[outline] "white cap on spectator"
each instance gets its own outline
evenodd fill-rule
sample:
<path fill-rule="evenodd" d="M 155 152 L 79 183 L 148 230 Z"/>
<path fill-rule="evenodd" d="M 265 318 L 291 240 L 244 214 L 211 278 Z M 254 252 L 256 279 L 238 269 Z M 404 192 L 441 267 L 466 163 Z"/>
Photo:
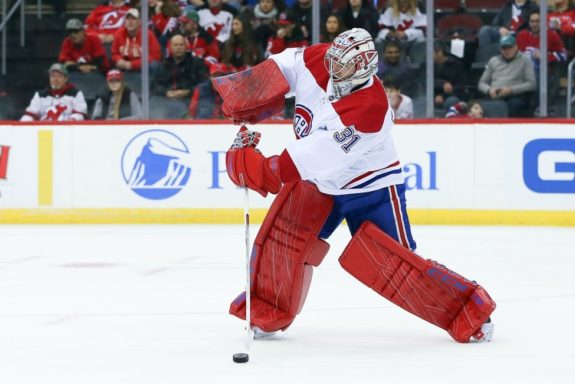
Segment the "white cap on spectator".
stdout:
<path fill-rule="evenodd" d="M 52 64 L 49 70 L 49 72 L 57 71 L 65 75 L 66 76 L 68 76 L 68 71 L 65 65 L 61 63 L 55 63 L 53 64 Z"/>
<path fill-rule="evenodd" d="M 140 14 L 138 9 L 134 8 L 132 8 L 128 10 L 126 14 L 126 18 L 128 16 L 132 16 L 134 18 L 138 19 L 140 18 Z"/>
<path fill-rule="evenodd" d="M 84 27 L 82 21 L 78 19 L 74 18 L 69 20 L 68 20 L 66 24 L 66 30 L 82 30 Z"/>

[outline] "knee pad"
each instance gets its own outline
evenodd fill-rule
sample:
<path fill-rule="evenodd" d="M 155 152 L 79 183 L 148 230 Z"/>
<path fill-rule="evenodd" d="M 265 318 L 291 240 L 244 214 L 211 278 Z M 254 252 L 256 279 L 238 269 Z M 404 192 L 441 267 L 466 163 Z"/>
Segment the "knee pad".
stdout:
<path fill-rule="evenodd" d="M 333 207 L 333 198 L 318 191 L 313 184 L 303 181 L 285 184 L 280 191 L 267 214 L 254 242 L 251 259 L 251 323 L 264 331 L 269 332 L 286 329 L 301 310 L 308 292 L 313 272 L 313 267 L 319 266 L 329 249 L 329 245 L 317 236 Z M 230 304 L 230 313 L 245 320 L 245 291 Z"/>

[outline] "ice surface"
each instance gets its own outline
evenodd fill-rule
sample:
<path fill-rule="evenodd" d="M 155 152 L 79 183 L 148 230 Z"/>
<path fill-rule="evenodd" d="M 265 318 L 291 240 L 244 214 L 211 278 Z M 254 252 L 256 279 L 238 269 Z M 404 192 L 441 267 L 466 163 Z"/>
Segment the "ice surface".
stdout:
<path fill-rule="evenodd" d="M 332 249 L 323 264 L 316 269 L 307 303 L 293 325 L 274 339 L 251 342 L 249 364 L 233 364 L 232 353 L 245 352 L 245 323 L 227 314 L 229 302 L 243 289 L 245 278 L 243 226 L 206 225 L 150 226 L 0 226 L 0 384 L 116 384 L 293 383 L 575 383 L 575 228 L 416 226 L 414 232 L 422 256 L 436 260 L 485 286 L 499 305 L 493 317 L 496 327 L 493 343 L 459 345 L 445 332 L 401 310 L 360 284 L 339 267 L 337 258 L 350 237 L 343 226 L 331 238 Z"/>

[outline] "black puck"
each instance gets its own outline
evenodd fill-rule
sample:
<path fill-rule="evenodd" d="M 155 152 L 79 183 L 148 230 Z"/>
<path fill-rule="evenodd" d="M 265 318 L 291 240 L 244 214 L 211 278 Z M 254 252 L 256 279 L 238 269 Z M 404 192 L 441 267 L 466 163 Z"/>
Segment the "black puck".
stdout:
<path fill-rule="evenodd" d="M 249 361 L 249 355 L 246 353 L 237 353 L 233 355 L 233 361 L 236 363 L 245 363 Z"/>

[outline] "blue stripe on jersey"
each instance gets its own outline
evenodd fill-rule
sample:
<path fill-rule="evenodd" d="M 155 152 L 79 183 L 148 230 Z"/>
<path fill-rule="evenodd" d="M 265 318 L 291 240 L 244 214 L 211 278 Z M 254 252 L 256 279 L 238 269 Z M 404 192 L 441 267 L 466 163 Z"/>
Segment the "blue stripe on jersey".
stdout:
<path fill-rule="evenodd" d="M 322 239 L 328 239 L 345 217 L 349 229 L 352 237 L 364 221 L 370 221 L 377 225 L 382 230 L 401 244 L 401 235 L 398 233 L 396 220 L 401 220 L 402 227 L 409 246 L 412 250 L 416 250 L 416 243 L 412 236 L 407 209 L 407 205 L 405 197 L 405 184 L 401 184 L 390 187 L 386 187 L 375 191 L 355 194 L 341 195 L 333 195 L 334 206 L 320 233 Z M 394 201 L 390 188 L 395 188 L 397 191 L 397 199 Z M 396 207 L 401 210 L 401 215 L 397 215 Z"/>
<path fill-rule="evenodd" d="M 357 189 L 362 188 L 372 183 L 377 180 L 390 175 L 393 174 L 397 174 L 402 172 L 402 168 L 398 168 L 398 169 L 387 172 L 379 175 L 363 183 L 353 187 L 350 189 Z"/>

